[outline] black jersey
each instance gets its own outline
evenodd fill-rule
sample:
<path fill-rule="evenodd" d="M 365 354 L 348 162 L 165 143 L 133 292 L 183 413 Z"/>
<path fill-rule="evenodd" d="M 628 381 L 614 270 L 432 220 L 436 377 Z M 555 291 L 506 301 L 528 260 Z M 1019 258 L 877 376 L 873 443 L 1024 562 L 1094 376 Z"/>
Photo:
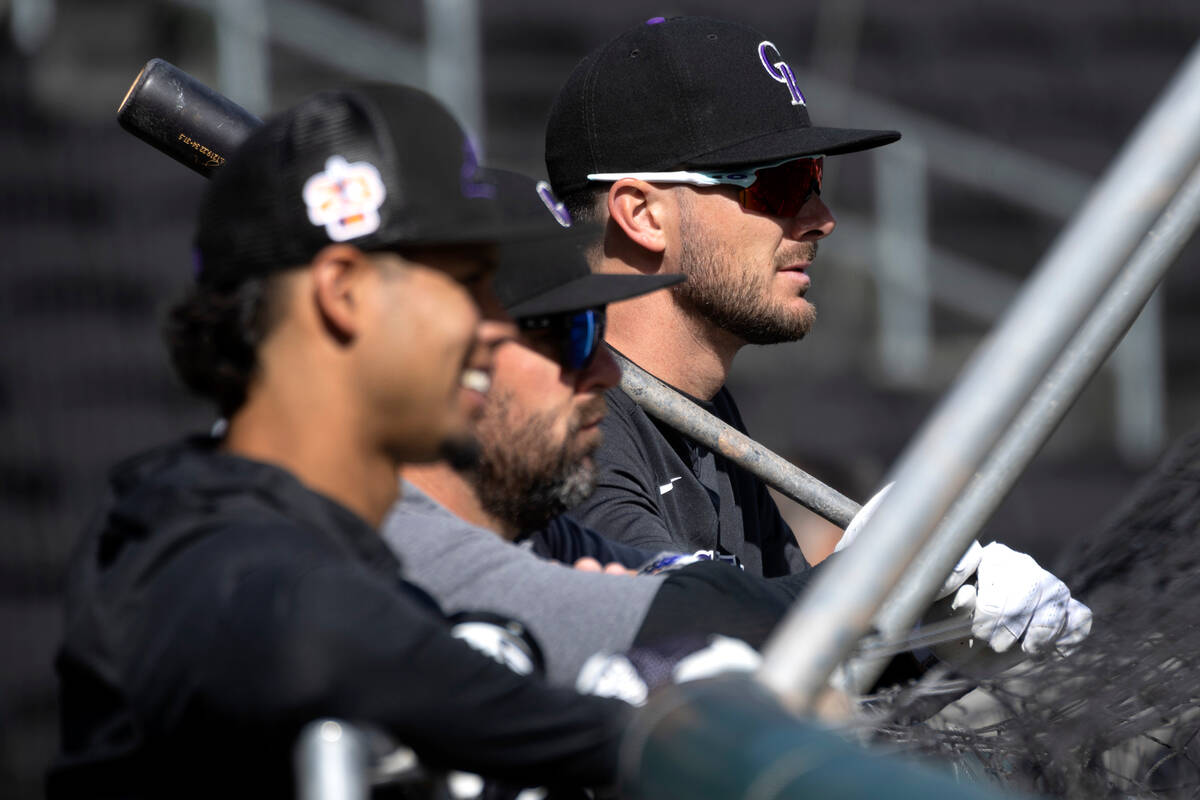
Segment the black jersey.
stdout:
<path fill-rule="evenodd" d="M 62 748 L 49 777 L 48 794 L 57 797 L 293 796 L 291 754 L 300 727 L 318 716 L 374 723 L 417 752 L 424 762 L 532 784 L 604 785 L 615 779 L 618 738 L 631 710 L 623 704 L 548 686 L 540 680 L 517 675 L 451 636 L 446 619 L 427 594 L 402 579 L 400 563 L 374 530 L 348 509 L 310 490 L 283 469 L 219 452 L 207 441 L 154 451 L 114 472 L 112 500 L 79 550 L 69 581 L 65 640 L 57 662 L 61 688 Z"/>
<path fill-rule="evenodd" d="M 648 415 L 624 392 L 615 387 L 606 394 L 610 411 L 601 426 L 605 437 L 596 457 L 600 476 L 595 493 L 571 512 L 586 525 L 609 539 L 643 549 L 684 551 L 709 550 L 737 556 L 750 574 L 772 577 L 803 571 L 809 568 L 791 530 L 781 516 L 764 483 L 745 470 Z M 745 427 L 731 395 L 723 386 L 710 403 L 696 400 L 701 407 L 744 433 Z"/>

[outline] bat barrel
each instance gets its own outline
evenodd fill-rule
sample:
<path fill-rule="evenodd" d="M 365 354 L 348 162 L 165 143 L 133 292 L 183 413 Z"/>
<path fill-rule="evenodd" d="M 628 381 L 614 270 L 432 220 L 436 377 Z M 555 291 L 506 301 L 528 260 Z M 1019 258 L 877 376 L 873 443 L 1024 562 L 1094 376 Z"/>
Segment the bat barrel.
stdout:
<path fill-rule="evenodd" d="M 117 118 L 122 127 L 149 144 L 206 177 L 223 164 L 230 153 L 254 130 L 263 124 L 259 118 L 166 61 L 156 58 L 147 62 L 129 89 L 117 111 Z"/>

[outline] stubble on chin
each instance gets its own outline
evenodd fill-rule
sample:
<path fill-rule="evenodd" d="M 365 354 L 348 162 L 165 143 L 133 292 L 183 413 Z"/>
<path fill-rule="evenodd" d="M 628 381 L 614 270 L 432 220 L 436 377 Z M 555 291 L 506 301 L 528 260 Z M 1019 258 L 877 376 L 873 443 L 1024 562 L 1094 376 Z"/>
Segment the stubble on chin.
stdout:
<path fill-rule="evenodd" d="M 777 298 L 773 292 L 773 281 L 778 269 L 803 262 L 811 263 L 816 254 L 816 242 L 797 242 L 795 247 L 777 253 L 772 263 L 773 271 L 748 269 L 738 262 L 738 256 L 722 241 L 688 222 L 686 215 L 682 225 L 681 267 L 688 280 L 671 288 L 680 306 L 690 313 L 736 336 L 747 344 L 772 344 L 802 339 L 815 323 L 816 308 L 805 299 L 797 306 L 793 298 Z"/>

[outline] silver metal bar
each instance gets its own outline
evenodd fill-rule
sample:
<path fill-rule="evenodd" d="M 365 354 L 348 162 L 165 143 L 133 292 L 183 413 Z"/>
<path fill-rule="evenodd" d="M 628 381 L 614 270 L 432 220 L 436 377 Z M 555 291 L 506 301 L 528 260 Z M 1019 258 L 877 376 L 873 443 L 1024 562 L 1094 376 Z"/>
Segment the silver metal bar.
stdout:
<path fill-rule="evenodd" d="M 906 635 L 927 606 L 934 591 L 962 555 L 962 542 L 970 540 L 993 512 L 1067 412 L 1074 400 L 1103 364 L 1154 293 L 1163 276 L 1200 223 L 1200 167 L 1196 168 L 1077 334 L 965 492 L 938 527 L 930 541 L 876 617 L 874 626 L 882 638 L 900 638 Z M 861 658 L 846 668 L 859 693 L 872 686 L 885 662 Z"/>
<path fill-rule="evenodd" d="M 1115 404 L 1115 438 L 1118 451 L 1127 461 L 1148 466 L 1161 452 L 1166 442 L 1165 417 L 1165 374 L 1163 337 L 1163 306 L 1160 292 L 1154 292 L 1112 357 Z"/>
<path fill-rule="evenodd" d="M 334 67 L 359 79 L 401 82 L 421 87 L 427 85 L 423 49 L 380 28 L 335 9 L 307 0 L 266 0 L 270 39 L 301 52 L 314 60 Z M 170 0 L 173 4 L 215 14 L 216 0 Z"/>
<path fill-rule="evenodd" d="M 768 484 L 820 516 L 844 528 L 858 511 L 858 504 L 799 469 L 785 459 L 701 408 L 620 354 L 613 352 L 622 369 L 621 388 L 648 413 L 704 445 L 730 459 Z"/>
<path fill-rule="evenodd" d="M 796 711 L 808 711 L 838 663 L 843 661 L 891 594 L 944 515 L 1042 379 L 1141 238 L 1200 158 L 1200 48 L 1199 44 L 1068 227 L 1058 239 L 1007 314 L 981 346 L 956 383 L 891 471 L 897 482 L 859 536 L 859 541 L 819 575 L 767 644 L 758 677 Z M 960 555 L 975 532 L 965 530 L 965 541 L 952 543 Z"/>
<path fill-rule="evenodd" d="M 9 27 L 13 42 L 21 53 L 26 56 L 32 56 L 46 43 L 55 26 L 57 14 L 57 0 L 12 0 Z M 4 6 L 0 3 L 0 15 Z"/>
<path fill-rule="evenodd" d="M 221 92 L 244 107 L 254 109 L 260 114 L 270 110 L 270 71 L 267 12 L 264 0 L 216 0 L 212 10 L 216 32 L 216 47 L 219 88 Z"/>
<path fill-rule="evenodd" d="M 430 93 L 442 100 L 458 117 L 471 136 L 481 161 L 484 156 L 485 121 L 482 85 L 482 46 L 478 5 L 477 0 L 425 0 L 427 87 Z"/>
<path fill-rule="evenodd" d="M 927 265 L 929 261 L 927 173 L 925 152 L 920 142 L 907 139 L 890 148 L 877 149 L 875 157 L 875 192 L 879 221 L 875 236 L 876 246 L 875 268 L 878 326 L 877 339 L 881 371 L 892 381 L 906 385 L 920 385 L 927 371 L 931 350 L 931 301 Z"/>
<path fill-rule="evenodd" d="M 370 749 L 366 735 L 355 727 L 339 720 L 319 719 L 307 724 L 298 738 L 295 755 L 296 764 L 297 794 L 300 800 L 368 800 L 370 793 L 369 765 Z"/>

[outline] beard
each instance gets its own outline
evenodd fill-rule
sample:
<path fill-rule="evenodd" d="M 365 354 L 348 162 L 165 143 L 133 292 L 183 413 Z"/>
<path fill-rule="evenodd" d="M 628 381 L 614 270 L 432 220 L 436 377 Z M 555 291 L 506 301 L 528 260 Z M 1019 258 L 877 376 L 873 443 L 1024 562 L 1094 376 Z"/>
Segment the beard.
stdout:
<path fill-rule="evenodd" d="M 595 490 L 596 468 L 590 457 L 597 443 L 576 444 L 579 420 L 593 417 L 596 409 L 593 404 L 580 407 L 562 443 L 550 441 L 553 420 L 552 415 L 532 415 L 519 422 L 513 421 L 511 397 L 499 394 L 489 399 L 477 431 L 480 444 L 478 463 L 468 474 L 486 511 L 516 528 L 522 535 L 545 527 L 548 522 L 586 499 Z M 599 397 L 594 401 L 602 405 L 605 401 Z"/>
<path fill-rule="evenodd" d="M 682 215 L 680 264 L 688 280 L 671 288 L 681 306 L 691 313 L 734 335 L 747 344 L 771 344 L 800 340 L 807 334 L 815 321 L 816 310 L 809 302 L 796 307 L 772 295 L 772 280 L 775 273 L 765 274 L 738 268 L 738 256 L 718 237 L 710 236 L 705 227 L 695 224 L 685 207 Z M 816 256 L 816 242 L 803 242 L 776 258 L 779 266 L 802 261 L 810 261 Z"/>

